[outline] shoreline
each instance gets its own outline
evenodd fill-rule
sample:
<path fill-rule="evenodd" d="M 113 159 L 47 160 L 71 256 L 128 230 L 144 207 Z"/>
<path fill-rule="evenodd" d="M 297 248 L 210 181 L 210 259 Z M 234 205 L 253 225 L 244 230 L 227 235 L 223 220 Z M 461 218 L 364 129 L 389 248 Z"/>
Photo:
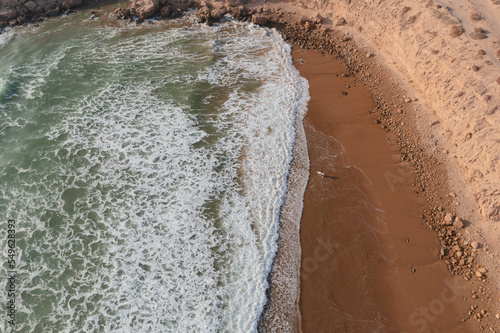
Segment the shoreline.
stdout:
<path fill-rule="evenodd" d="M 478 266 L 475 260 L 472 269 L 466 265 L 460 265 L 458 260 L 452 261 L 457 251 L 451 250 L 454 246 L 459 245 L 469 258 L 486 257 L 490 252 L 483 253 L 472 246 L 466 239 L 479 239 L 475 233 L 469 234 L 469 229 L 459 230 L 451 238 L 446 235 L 448 230 L 453 230 L 454 226 L 443 226 L 441 223 L 447 212 L 455 213 L 461 207 L 453 207 L 453 198 L 449 196 L 450 191 L 441 189 L 432 184 L 432 179 L 436 180 L 446 176 L 446 165 L 441 165 L 441 170 L 429 177 L 424 176 L 417 167 L 416 182 L 405 178 L 406 172 L 396 173 L 396 177 L 403 177 L 410 192 L 417 191 L 416 195 L 421 196 L 425 192 L 427 203 L 427 208 L 414 210 L 415 215 L 422 219 L 422 225 L 434 230 L 441 242 L 445 241 L 442 248 L 446 250 L 444 254 L 439 255 L 439 247 L 433 249 L 431 254 L 442 257 L 444 263 L 448 266 L 447 270 L 461 277 L 467 277 L 468 281 L 477 282 L 474 287 L 468 288 L 469 295 L 462 296 L 470 300 L 470 296 L 474 291 L 481 296 L 478 301 L 472 301 L 481 305 L 487 303 L 487 298 L 492 298 L 498 304 L 498 289 L 488 280 L 478 282 L 474 275 Z M 389 98 L 377 96 L 380 92 L 376 92 L 372 98 L 379 111 L 373 117 L 378 127 L 382 127 L 383 131 L 378 128 L 379 132 L 386 132 L 392 142 L 397 142 L 398 147 L 394 146 L 393 149 L 399 153 L 399 157 L 406 160 L 408 168 L 418 166 L 424 157 L 425 151 L 431 149 L 423 144 L 418 144 L 416 137 L 418 121 L 414 113 L 412 103 L 405 103 L 403 97 L 405 92 L 397 87 L 398 92 L 388 93 L 393 96 Z M 366 53 L 361 53 L 348 36 L 338 35 L 336 43 L 327 45 L 337 52 L 345 52 L 342 56 L 345 63 L 354 67 L 347 69 L 352 72 L 352 68 L 359 68 L 354 70 L 366 83 L 374 89 L 383 80 L 381 74 L 371 74 L 371 71 L 377 72 L 377 65 L 373 63 L 371 68 L 363 73 L 363 63 L 358 63 L 364 58 Z M 291 26 L 280 29 L 290 44 L 291 38 L 296 39 L 295 44 L 308 48 L 314 48 L 315 41 L 308 46 L 300 36 L 311 32 L 304 26 L 306 21 L 296 26 L 294 20 L 299 20 L 296 16 L 288 21 Z M 488 315 L 477 324 L 488 328 L 498 324 L 494 317 L 495 313 L 498 309 L 498 305 L 490 306 L 494 310 L 488 310 Z M 264 15 L 270 19 L 266 24 L 272 27 L 279 21 L 286 21 L 282 19 L 282 13 L 273 13 L 269 15 Z M 476 319 L 475 317 L 483 307 L 472 310 L 468 315 L 465 310 L 465 316 L 469 322 Z M 288 29 L 295 29 L 299 30 L 297 39 Z M 323 32 L 314 31 L 315 33 L 327 35 L 326 42 L 331 37 L 327 31 Z M 488 289 L 488 293 L 483 292 L 481 288 L 477 288 L 478 283 Z M 428 163 L 434 163 L 441 164 L 440 159 L 428 160 Z M 485 241 L 478 242 L 485 244 L 481 249 L 488 250 Z M 328 48 L 324 49 L 319 52 L 330 53 Z M 439 290 L 435 290 L 435 296 L 439 295 Z M 423 168 L 424 173 L 430 171 Z M 284 26 L 284 22 L 278 23 Z M 313 178 L 315 170 L 312 170 Z M 397 182 L 400 178 L 394 178 Z M 399 109 L 403 110 L 400 115 Z M 451 240 L 450 244 L 445 242 Z M 321 43 L 317 42 L 316 47 Z M 368 56 L 367 61 L 371 61 Z"/>
<path fill-rule="evenodd" d="M 429 154 L 419 141 L 420 134 L 415 127 L 414 110 L 411 104 L 403 102 L 404 91 L 399 88 L 387 89 L 393 82 L 385 82 L 384 88 L 374 92 L 374 85 L 383 86 L 382 81 L 391 81 L 392 78 L 384 80 L 385 71 L 375 64 L 367 65 L 352 41 L 341 35 L 337 37 L 337 44 L 348 44 L 344 54 L 338 51 L 334 58 L 341 58 L 348 72 L 362 84 L 371 87 L 369 97 L 373 104 L 375 117 L 370 120 L 383 129 L 379 134 L 386 132 L 387 138 L 379 142 L 390 140 L 393 144 L 391 150 L 399 155 L 387 158 L 386 163 L 393 163 L 395 158 L 403 162 L 390 172 L 395 176 L 392 180 L 385 177 L 384 182 L 394 181 L 393 187 L 406 186 L 407 195 L 413 195 L 420 200 L 420 206 L 411 208 L 410 218 L 415 229 L 424 228 L 427 235 L 422 237 L 425 255 L 416 260 L 431 263 L 440 266 L 437 270 L 427 272 L 427 277 L 423 277 L 421 289 L 426 290 L 429 286 L 425 282 L 427 278 L 435 279 L 438 273 L 442 283 L 434 283 L 434 291 L 419 301 L 424 305 L 429 305 L 444 290 L 451 290 L 450 285 L 460 284 L 461 298 L 466 300 L 445 316 L 441 316 L 442 322 L 432 320 L 433 325 L 441 326 L 438 330 L 454 322 L 461 325 L 457 332 L 461 329 L 485 329 L 489 327 L 498 329 L 498 323 L 494 315 L 498 308 L 498 302 L 490 302 L 498 298 L 498 288 L 483 275 L 479 280 L 474 274 L 478 268 L 482 269 L 476 260 L 477 252 L 472 243 L 467 240 L 469 231 L 465 229 L 465 234 L 458 228 L 442 224 L 447 211 L 453 210 L 447 187 L 435 185 L 435 179 L 447 179 L 446 168 L 436 157 Z M 330 36 L 323 38 L 316 35 L 308 46 L 304 36 L 310 32 L 300 25 L 286 24 L 278 27 L 288 42 L 306 49 L 315 49 L 322 54 L 335 53 L 328 50 L 331 44 Z M 454 257 L 457 245 L 472 262 L 450 262 Z M 410 311 L 407 322 L 400 325 L 411 324 L 407 329 L 414 329 L 419 322 L 416 316 L 412 322 L 409 317 L 416 314 Z M 397 115 L 387 112 L 388 106 L 398 105 Z M 308 257 L 302 244 L 303 255 L 302 266 Z M 415 297 L 420 297 L 418 288 L 413 290 Z M 301 307 L 302 303 L 303 282 L 301 280 Z M 315 170 L 311 169 L 311 182 L 314 177 Z M 415 267 L 407 266 L 412 274 Z M 409 255 L 419 258 L 418 252 Z M 434 250 L 429 251 L 428 246 L 433 246 Z M 441 243 L 435 241 L 437 235 Z M 476 298 L 482 299 L 478 305 Z M 413 288 L 413 284 L 409 284 L 408 288 Z M 311 294 L 322 294 L 316 291 Z M 296 30 L 302 30 L 298 35 Z M 399 308 L 390 310 L 397 311 Z M 322 45 L 322 49 L 317 46 Z"/>

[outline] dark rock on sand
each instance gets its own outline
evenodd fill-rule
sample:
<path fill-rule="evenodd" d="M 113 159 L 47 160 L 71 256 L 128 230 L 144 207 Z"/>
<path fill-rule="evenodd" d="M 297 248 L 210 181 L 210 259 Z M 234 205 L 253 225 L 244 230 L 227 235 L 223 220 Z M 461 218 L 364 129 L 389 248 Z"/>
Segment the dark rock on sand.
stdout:
<path fill-rule="evenodd" d="M 454 37 L 458 37 L 462 35 L 463 33 L 463 29 L 462 27 L 458 25 L 455 25 L 451 27 L 451 36 Z"/>
<path fill-rule="evenodd" d="M 473 39 L 478 40 L 487 38 L 486 34 L 485 34 L 483 29 L 481 28 L 474 28 L 474 31 L 469 34 L 469 38 L 470 37 Z"/>
<path fill-rule="evenodd" d="M 460 229 L 464 227 L 464 223 L 462 219 L 458 217 L 457 217 L 453 223 L 453 226 L 458 229 Z"/>
<path fill-rule="evenodd" d="M 267 24 L 267 17 L 263 15 L 253 15 L 252 18 L 252 22 L 256 24 L 263 25 Z"/>
<path fill-rule="evenodd" d="M 129 17 L 130 17 L 130 13 L 129 9 L 119 8 L 115 10 L 114 14 L 117 19 L 125 19 Z"/>

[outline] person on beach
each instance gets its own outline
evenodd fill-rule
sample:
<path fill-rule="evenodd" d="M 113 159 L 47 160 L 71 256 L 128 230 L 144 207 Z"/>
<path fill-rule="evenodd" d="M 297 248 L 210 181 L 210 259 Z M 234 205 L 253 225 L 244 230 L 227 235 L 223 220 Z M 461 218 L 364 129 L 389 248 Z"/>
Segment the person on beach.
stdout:
<path fill-rule="evenodd" d="M 323 171 L 317 171 L 318 174 L 322 177 L 326 176 L 325 175 Z"/>

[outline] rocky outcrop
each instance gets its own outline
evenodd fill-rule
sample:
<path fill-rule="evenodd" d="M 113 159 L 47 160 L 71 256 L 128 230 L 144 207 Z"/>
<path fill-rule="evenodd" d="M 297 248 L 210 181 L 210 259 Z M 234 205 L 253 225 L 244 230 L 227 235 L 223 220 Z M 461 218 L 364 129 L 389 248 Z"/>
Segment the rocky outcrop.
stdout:
<path fill-rule="evenodd" d="M 129 9 L 131 15 L 137 16 L 140 19 L 144 19 L 153 17 L 158 11 L 159 13 L 160 5 L 160 1 L 158 0 L 138 0 L 134 2 L 133 2 Z"/>
<path fill-rule="evenodd" d="M 9 26 L 13 26 L 29 22 L 41 17 L 54 16 L 64 12 L 68 12 L 75 8 L 82 6 L 85 0 L 0 0 L 0 29 Z"/>

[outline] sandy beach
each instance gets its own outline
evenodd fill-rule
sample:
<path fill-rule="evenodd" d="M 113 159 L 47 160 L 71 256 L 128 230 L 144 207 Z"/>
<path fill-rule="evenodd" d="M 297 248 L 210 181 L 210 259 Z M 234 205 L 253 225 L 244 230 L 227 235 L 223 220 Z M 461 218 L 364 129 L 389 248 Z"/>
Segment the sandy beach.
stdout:
<path fill-rule="evenodd" d="M 391 137 L 375 122 L 371 112 L 374 107 L 368 91 L 358 79 L 342 76 L 347 70 L 330 57 L 311 51 L 296 50 L 294 54 L 295 64 L 310 85 L 311 100 L 305 123 L 311 167 L 311 176 L 306 193 L 301 229 L 302 258 L 300 303 L 303 332 L 396 332 L 405 331 L 438 332 L 474 332 L 479 326 L 471 321 L 462 323 L 470 306 L 470 301 L 463 301 L 471 295 L 473 285 L 449 274 L 444 262 L 438 259 L 440 244 L 433 231 L 423 224 L 419 216 L 424 200 L 416 195 L 412 186 L 415 176 L 395 152 Z M 316 170 L 324 170 L 325 177 L 316 174 Z"/>
<path fill-rule="evenodd" d="M 292 54 L 295 66 L 309 82 L 311 98 L 304 124 L 309 162 L 297 150 L 292 168 L 297 168 L 301 177 L 308 170 L 309 181 L 305 192 L 300 226 L 282 213 L 279 249 L 270 278 L 269 300 L 260 325 L 261 332 L 500 332 L 498 269 L 499 261 L 498 190 L 498 173 L 495 168 L 498 148 L 498 108 L 500 46 L 496 16 L 497 4 L 478 5 L 475 0 L 462 5 L 430 1 L 410 5 L 364 6 L 357 0 L 350 6 L 332 1 L 321 5 L 319 1 L 248 2 L 230 1 L 226 4 L 208 2 L 199 6 L 200 21 L 214 23 L 226 12 L 239 19 L 277 28 L 294 48 Z M 147 1 L 137 11 L 163 12 L 157 0 L 152 8 Z M 300 257 L 300 266 L 286 257 L 292 254 Z M 287 194 L 295 199 L 302 191 L 295 189 Z M 476 41 L 472 32 L 481 33 L 486 37 Z M 179 1 L 181 9 L 175 15 L 187 8 L 187 2 Z M 297 285 L 284 282 L 297 277 Z M 474 13 L 483 17 L 476 21 Z"/>

